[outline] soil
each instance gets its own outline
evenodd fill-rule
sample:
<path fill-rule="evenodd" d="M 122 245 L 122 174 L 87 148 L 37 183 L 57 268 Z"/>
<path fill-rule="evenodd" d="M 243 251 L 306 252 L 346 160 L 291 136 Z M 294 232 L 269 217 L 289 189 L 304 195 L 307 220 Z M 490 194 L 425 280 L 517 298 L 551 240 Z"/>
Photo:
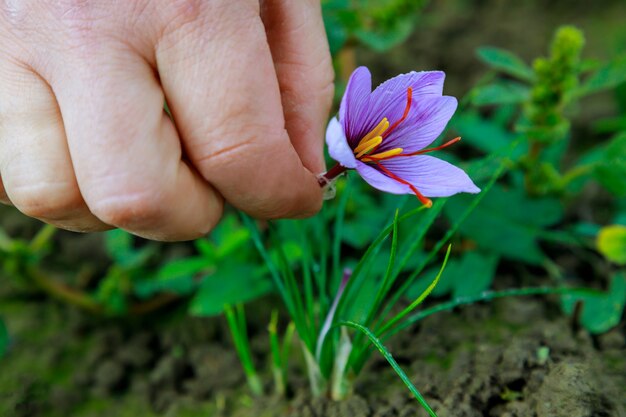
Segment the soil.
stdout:
<path fill-rule="evenodd" d="M 271 395 L 261 398 L 251 397 L 222 319 L 192 319 L 176 312 L 135 320 L 104 320 L 82 314 L 70 307 L 32 300 L 15 300 L 1 304 L 0 311 L 12 333 L 13 343 L 8 356 L 3 359 L 0 377 L 0 415 L 20 417 L 180 416 L 289 417 L 393 417 L 426 415 L 385 361 L 375 356 L 356 382 L 354 395 L 344 402 L 311 397 L 303 371 L 302 356 L 294 344 L 289 382 L 291 391 L 285 399 Z M 555 298 L 503 299 L 491 304 L 476 305 L 429 317 L 414 329 L 391 340 L 389 345 L 395 358 L 440 416 L 577 417 L 626 416 L 626 328 L 624 324 L 603 335 L 592 337 L 562 315 Z M 251 308 L 260 322 L 251 324 L 254 354 L 268 393 L 272 390 L 267 351 L 268 341 L 264 330 L 264 319 L 269 317 L 272 302 L 256 302 Z"/>

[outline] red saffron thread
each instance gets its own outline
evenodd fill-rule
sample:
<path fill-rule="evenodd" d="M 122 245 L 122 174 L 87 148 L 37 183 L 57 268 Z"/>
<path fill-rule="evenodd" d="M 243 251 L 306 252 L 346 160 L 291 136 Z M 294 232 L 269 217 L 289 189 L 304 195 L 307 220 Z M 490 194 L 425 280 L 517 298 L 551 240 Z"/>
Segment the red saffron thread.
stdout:
<path fill-rule="evenodd" d="M 374 161 L 377 166 L 388 176 L 393 179 L 405 185 L 409 186 L 411 190 L 416 196 L 420 201 L 423 204 L 428 207 L 432 207 L 432 201 L 419 192 L 417 188 L 407 181 L 401 178 L 394 174 L 377 161 Z"/>
<path fill-rule="evenodd" d="M 407 101 L 403 116 L 387 129 L 382 135 L 383 138 L 387 137 L 395 128 L 407 118 L 410 110 L 412 99 L 412 87 L 408 87 L 407 90 Z"/>

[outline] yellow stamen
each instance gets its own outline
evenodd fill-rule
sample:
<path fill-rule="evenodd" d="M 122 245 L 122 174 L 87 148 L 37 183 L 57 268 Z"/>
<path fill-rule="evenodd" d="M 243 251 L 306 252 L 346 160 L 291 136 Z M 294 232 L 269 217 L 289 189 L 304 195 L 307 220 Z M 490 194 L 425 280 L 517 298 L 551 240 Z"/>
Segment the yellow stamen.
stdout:
<path fill-rule="evenodd" d="M 359 158 L 376 147 L 381 144 L 383 140 L 381 136 L 377 136 L 373 138 L 366 142 L 361 142 L 354 151 L 356 155 L 357 160 Z"/>
<path fill-rule="evenodd" d="M 404 150 L 401 148 L 396 148 L 383 152 L 370 155 L 367 156 L 362 159 L 363 162 L 369 162 L 375 160 L 383 160 L 386 158 L 397 155 L 401 154 Z"/>
<path fill-rule="evenodd" d="M 378 136 L 380 136 L 387 130 L 389 126 L 389 120 L 385 117 L 379 123 L 376 127 L 362 138 L 356 148 L 355 151 L 363 144 Z"/>

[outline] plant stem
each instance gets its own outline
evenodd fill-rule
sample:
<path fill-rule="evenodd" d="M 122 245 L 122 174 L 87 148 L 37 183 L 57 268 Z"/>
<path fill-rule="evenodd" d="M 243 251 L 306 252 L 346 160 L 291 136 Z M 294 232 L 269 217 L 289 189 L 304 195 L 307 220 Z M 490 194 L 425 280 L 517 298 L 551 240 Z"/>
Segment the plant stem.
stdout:
<path fill-rule="evenodd" d="M 42 227 L 31 241 L 29 245 L 31 250 L 34 252 L 38 252 L 41 251 L 54 235 L 58 229 L 50 224 L 47 224 Z"/>
<path fill-rule="evenodd" d="M 103 313 L 103 308 L 100 304 L 87 294 L 55 280 L 51 278 L 35 267 L 27 267 L 25 272 L 28 278 L 40 288 L 50 295 L 57 299 L 71 304 L 84 309 L 93 313 Z"/>
<path fill-rule="evenodd" d="M 340 175 L 344 173 L 348 169 L 339 164 L 337 164 L 326 172 L 318 177 L 318 184 L 322 187 L 327 185 Z"/>
<path fill-rule="evenodd" d="M 335 358 L 331 380 L 331 398 L 334 400 L 343 400 L 352 393 L 352 382 L 347 374 L 349 359 L 352 352 L 352 344 L 346 328 L 342 327 L 338 346 L 335 353 Z"/>
<path fill-rule="evenodd" d="M 314 356 L 307 348 L 306 344 L 302 343 L 302 350 L 305 358 L 305 362 L 307 366 L 307 372 L 309 379 L 310 386 L 312 395 L 315 397 L 319 397 L 326 392 L 327 386 L 327 381 L 323 376 L 320 369 L 319 365 L 316 361 Z"/>

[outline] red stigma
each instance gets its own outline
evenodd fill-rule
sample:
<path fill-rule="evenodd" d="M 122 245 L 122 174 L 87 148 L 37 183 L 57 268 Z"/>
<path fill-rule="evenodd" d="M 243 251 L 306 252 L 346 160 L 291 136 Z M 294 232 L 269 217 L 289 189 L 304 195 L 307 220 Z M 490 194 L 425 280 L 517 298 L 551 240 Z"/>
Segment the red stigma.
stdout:
<path fill-rule="evenodd" d="M 401 178 L 394 174 L 385 167 L 378 161 L 373 161 L 386 175 L 400 183 L 408 186 L 420 201 L 424 205 L 430 208 L 433 204 L 431 200 L 423 195 L 417 188 L 407 181 Z"/>
<path fill-rule="evenodd" d="M 388 136 L 397 126 L 407 118 L 410 110 L 412 99 L 412 87 L 408 87 L 407 90 L 407 101 L 404 112 L 402 117 L 398 120 L 385 131 L 382 136 L 384 138 Z"/>

